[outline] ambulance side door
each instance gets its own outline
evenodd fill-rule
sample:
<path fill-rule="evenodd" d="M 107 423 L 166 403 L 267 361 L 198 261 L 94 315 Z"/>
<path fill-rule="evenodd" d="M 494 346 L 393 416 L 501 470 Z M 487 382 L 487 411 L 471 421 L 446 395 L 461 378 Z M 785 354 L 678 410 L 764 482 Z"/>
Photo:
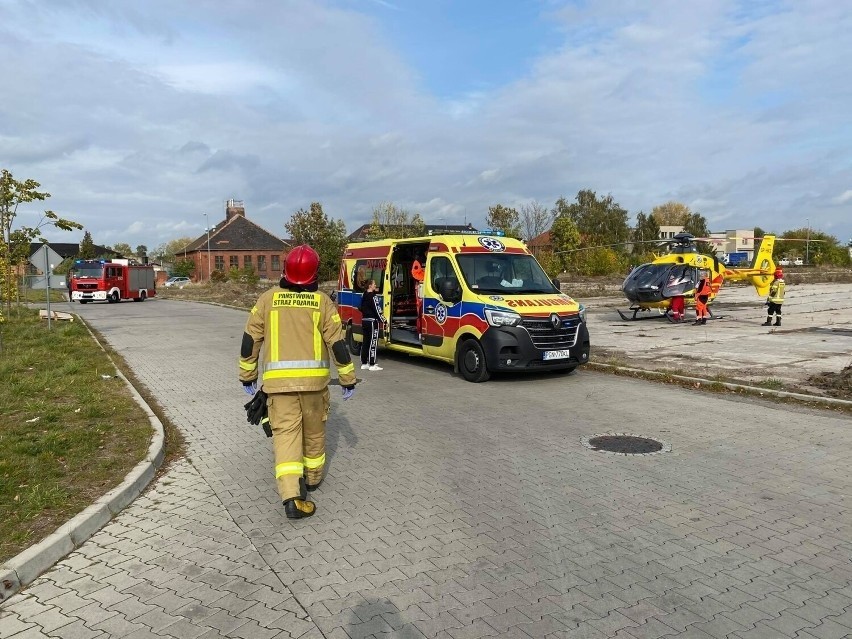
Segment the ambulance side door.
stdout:
<path fill-rule="evenodd" d="M 458 329 L 461 306 L 460 298 L 456 301 L 442 297 L 441 291 L 446 282 L 451 282 L 461 291 L 460 279 L 452 261 L 446 254 L 428 254 L 424 284 L 423 315 L 423 330 L 422 343 L 424 353 L 451 361 L 455 354 L 455 335 Z"/>

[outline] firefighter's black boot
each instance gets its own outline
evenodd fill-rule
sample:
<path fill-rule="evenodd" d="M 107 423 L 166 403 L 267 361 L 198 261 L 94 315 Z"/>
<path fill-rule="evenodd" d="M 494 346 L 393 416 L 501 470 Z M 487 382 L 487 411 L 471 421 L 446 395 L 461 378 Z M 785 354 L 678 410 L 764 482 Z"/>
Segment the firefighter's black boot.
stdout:
<path fill-rule="evenodd" d="M 323 480 L 321 478 L 318 483 L 314 484 L 305 483 L 307 484 L 305 486 L 307 491 L 312 492 L 319 488 L 319 487 Z"/>
<path fill-rule="evenodd" d="M 774 326 L 780 326 L 781 324 L 781 317 L 777 315 L 776 320 Z"/>
<path fill-rule="evenodd" d="M 703 317 L 701 321 L 702 326 L 707 324 L 707 318 L 705 317 Z"/>
<path fill-rule="evenodd" d="M 766 320 L 763 324 L 763 326 L 771 326 L 771 316 L 768 316 Z"/>
<path fill-rule="evenodd" d="M 287 500 L 283 501 L 284 508 L 287 518 L 294 519 L 309 517 L 313 515 L 316 510 L 316 506 L 313 502 L 296 498 L 292 498 Z"/>

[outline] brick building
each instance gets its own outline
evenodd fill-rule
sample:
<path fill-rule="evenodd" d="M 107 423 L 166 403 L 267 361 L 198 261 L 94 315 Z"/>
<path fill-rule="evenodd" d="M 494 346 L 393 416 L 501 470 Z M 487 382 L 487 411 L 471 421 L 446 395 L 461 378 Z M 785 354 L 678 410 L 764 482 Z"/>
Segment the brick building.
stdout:
<path fill-rule="evenodd" d="M 187 246 L 185 251 L 186 259 L 196 264 L 192 277 L 193 281 L 209 281 L 211 271 L 219 271 L 226 273 L 232 268 L 242 269 L 251 268 L 262 278 L 276 280 L 280 277 L 285 257 L 290 247 L 289 242 L 278 237 L 246 218 L 243 202 L 236 200 L 228 200 L 226 204 L 226 219 L 211 228 L 209 234 L 206 232 Z"/>

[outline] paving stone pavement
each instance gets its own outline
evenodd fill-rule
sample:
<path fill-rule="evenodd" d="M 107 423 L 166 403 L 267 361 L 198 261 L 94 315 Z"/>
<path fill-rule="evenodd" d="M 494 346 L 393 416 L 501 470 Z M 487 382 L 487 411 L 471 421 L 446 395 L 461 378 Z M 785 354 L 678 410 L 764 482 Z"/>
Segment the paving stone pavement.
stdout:
<path fill-rule="evenodd" d="M 312 519 L 290 522 L 284 516 L 275 490 L 269 441 L 245 423 L 235 361 L 246 313 L 205 305 L 151 299 L 149 303 L 75 307 L 127 361 L 188 438 L 188 459 L 173 466 L 151 489 L 90 540 L 0 609 L 0 637 L 99 637 L 436 637 L 454 639 L 486 637 L 852 637 L 852 516 L 848 510 L 852 473 L 852 425 L 847 415 L 754 400 L 721 397 L 591 372 L 499 378 L 477 386 L 460 381 L 447 366 L 379 353 L 384 372 L 367 373 L 351 401 L 342 404 L 335 386 L 327 439 L 328 477 L 315 495 L 319 512 Z M 580 446 L 581 436 L 607 432 L 633 432 L 670 441 L 673 452 L 645 457 L 621 457 L 593 452 Z"/>

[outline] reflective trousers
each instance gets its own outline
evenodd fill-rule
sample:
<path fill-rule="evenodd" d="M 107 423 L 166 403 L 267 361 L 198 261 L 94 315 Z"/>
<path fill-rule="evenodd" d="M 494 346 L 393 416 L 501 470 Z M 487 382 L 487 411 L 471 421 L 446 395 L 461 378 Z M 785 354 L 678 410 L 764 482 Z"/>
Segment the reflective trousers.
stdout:
<path fill-rule="evenodd" d="M 275 474 L 278 488 L 282 501 L 293 498 L 304 498 L 301 494 L 300 479 L 304 476 L 307 483 L 314 485 L 319 484 L 323 476 L 325 461 L 325 426 L 330 405 L 330 394 L 328 388 L 318 391 L 270 394 L 267 401 L 275 464 Z"/>
<path fill-rule="evenodd" d="M 708 308 L 707 307 L 708 296 L 699 296 L 695 298 L 695 303 L 696 319 L 700 319 L 705 318 L 709 316 Z"/>

